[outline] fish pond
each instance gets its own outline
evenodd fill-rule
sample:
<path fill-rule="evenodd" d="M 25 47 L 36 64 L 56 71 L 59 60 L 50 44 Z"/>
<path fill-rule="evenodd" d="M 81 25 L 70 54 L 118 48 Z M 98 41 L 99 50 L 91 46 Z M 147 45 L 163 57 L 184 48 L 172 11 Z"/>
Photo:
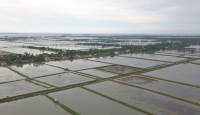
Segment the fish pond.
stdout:
<path fill-rule="evenodd" d="M 103 78 L 107 78 L 117 76 L 118 74 L 108 72 L 95 69 L 87 69 L 89 70 L 85 70 L 79 71 L 79 72 L 88 74 L 99 77 Z"/>

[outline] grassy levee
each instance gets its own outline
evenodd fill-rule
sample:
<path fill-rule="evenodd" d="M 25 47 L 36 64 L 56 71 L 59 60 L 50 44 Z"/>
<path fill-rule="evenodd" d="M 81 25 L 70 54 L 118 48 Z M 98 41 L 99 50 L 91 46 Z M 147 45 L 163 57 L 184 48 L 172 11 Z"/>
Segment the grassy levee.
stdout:
<path fill-rule="evenodd" d="M 29 79 L 29 77 L 13 69 L 7 66 L 7 68 L 16 73 L 28 79 Z"/>
<path fill-rule="evenodd" d="M 154 114 L 149 112 L 134 106 L 128 104 L 123 102 L 110 97 L 103 94 L 87 88 L 85 87 L 81 87 L 86 90 L 94 93 L 109 99 L 111 100 L 119 103 L 126 106 L 139 111 L 147 114 L 148 115 L 156 115 Z"/>
<path fill-rule="evenodd" d="M 33 78 L 38 78 L 50 76 L 62 74 L 67 73 L 69 72 L 62 72 L 60 73 L 50 74 L 41 76 L 35 77 Z"/>
<path fill-rule="evenodd" d="M 179 100 L 189 103 L 199 106 L 200 106 L 200 103 L 195 102 L 181 98 L 174 96 L 168 94 L 153 90 L 146 88 L 145 88 L 138 86 L 130 84 L 117 80 L 111 80 L 114 82 L 129 86 L 137 88 L 148 91 L 159 94 L 165 96 Z"/>
<path fill-rule="evenodd" d="M 151 78 L 161 80 L 170 82 L 179 84 L 193 87 L 198 88 L 200 88 L 200 86 L 198 86 L 190 84 L 179 82 L 171 80 L 164 79 L 151 76 L 143 75 L 141 75 L 149 78 Z"/>
<path fill-rule="evenodd" d="M 102 79 L 102 78 L 92 75 L 84 73 L 77 71 L 71 71 L 70 73 L 76 74 L 79 75 L 90 78 L 95 79 Z"/>
<path fill-rule="evenodd" d="M 47 65 L 58 68 L 62 69 L 66 69 L 61 67 L 60 67 L 48 64 L 44 64 Z"/>
<path fill-rule="evenodd" d="M 53 98 L 46 94 L 44 94 L 45 96 L 56 104 L 58 105 L 65 110 L 73 115 L 81 115 L 70 108 L 66 106 L 59 102 L 55 102 L 54 98 Z"/>
<path fill-rule="evenodd" d="M 34 80 L 26 79 L 26 81 L 34 84 L 45 88 L 50 88 L 50 86 L 48 87 L 44 85 L 34 82 L 32 81 Z"/>
<path fill-rule="evenodd" d="M 82 83 L 75 84 L 62 87 L 58 87 L 45 90 L 36 92 L 29 93 L 15 96 L 4 98 L 0 99 L 0 103 L 8 102 L 22 99 L 31 97 L 35 96 L 42 95 L 45 93 L 48 94 L 46 93 L 51 93 L 55 92 L 69 89 L 79 87 L 86 85 L 97 83 L 102 81 L 96 80 L 93 81 L 90 81 Z"/>
<path fill-rule="evenodd" d="M 25 79 L 19 79 L 21 80 L 16 80 L 4 82 L 0 82 L 0 84 L 10 83 L 20 81 L 27 80 Z"/>
<path fill-rule="evenodd" d="M 145 60 L 157 61 L 162 62 L 172 62 L 170 61 L 157 60 L 144 58 L 133 57 L 123 56 L 119 56 L 119 57 L 132 58 Z"/>

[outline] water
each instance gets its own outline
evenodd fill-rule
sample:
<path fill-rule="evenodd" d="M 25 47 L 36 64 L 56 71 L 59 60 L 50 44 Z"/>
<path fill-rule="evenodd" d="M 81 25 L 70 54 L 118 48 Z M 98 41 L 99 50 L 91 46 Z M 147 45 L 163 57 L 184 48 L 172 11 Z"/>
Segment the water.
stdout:
<path fill-rule="evenodd" d="M 145 88 L 160 92 L 171 95 L 188 100 L 195 102 L 196 102 L 200 103 L 200 88 L 196 88 L 179 84 L 174 83 L 165 81 L 152 79 L 144 77 L 136 76 L 129 76 L 131 77 L 127 77 L 119 79 L 117 79 L 126 83 L 131 84 Z"/>
<path fill-rule="evenodd" d="M 72 62 L 70 61 L 53 61 L 45 63 L 48 64 L 63 68 L 67 68 L 73 70 L 78 70 L 92 68 L 96 67 L 107 66 L 111 64 L 108 64 L 97 62 L 90 61 L 81 59 L 78 60 L 73 60 Z"/>
<path fill-rule="evenodd" d="M 88 74 L 99 77 L 106 78 L 117 76 L 119 74 L 116 74 L 112 73 L 99 70 L 95 69 L 91 69 L 87 70 L 79 71 L 80 72 Z"/>
<path fill-rule="evenodd" d="M 78 75 L 70 73 L 69 74 L 67 73 L 63 74 L 61 74 L 45 77 L 37 78 L 37 80 L 45 82 L 53 85 L 58 86 L 60 87 L 74 84 L 81 83 L 94 80 L 95 79 L 93 79 L 86 77 L 85 77 Z"/>
<path fill-rule="evenodd" d="M 197 61 L 192 61 L 192 63 L 195 63 L 200 64 L 200 60 L 195 60 Z"/>
<path fill-rule="evenodd" d="M 64 72 L 64 70 L 59 68 L 54 67 L 42 64 L 26 64 L 21 67 L 19 66 L 11 66 L 11 68 L 29 77 L 34 78 L 32 77 L 37 77 L 47 75 L 59 73 Z"/>
<path fill-rule="evenodd" d="M 145 73 L 142 74 L 144 75 L 151 76 L 164 79 L 169 80 L 180 82 L 184 83 L 189 84 L 200 86 L 200 65 L 197 65 L 188 63 L 186 64 L 181 64 L 165 68 L 149 72 Z"/>
<path fill-rule="evenodd" d="M 25 78 L 14 72 L 4 67 L 0 67 L 0 83 L 5 82 L 17 80 L 25 79 Z"/>
<path fill-rule="evenodd" d="M 118 64 L 123 65 L 136 67 L 141 68 L 146 68 L 155 66 L 165 64 L 169 64 L 166 62 L 162 62 L 149 60 L 137 59 L 131 58 L 119 57 L 115 57 L 111 58 L 113 57 L 109 57 L 107 58 L 97 58 L 99 59 L 95 58 L 91 58 L 90 60 L 94 60 L 104 62 Z"/>
<path fill-rule="evenodd" d="M 107 82 L 103 82 L 91 85 L 85 86 L 90 89 L 98 92 L 113 98 L 124 102 L 137 107 L 155 114 L 162 115 L 199 115 L 200 113 L 200 107 L 195 105 L 194 105 L 181 101 L 171 98 L 154 93 L 140 89 L 128 86 L 113 82 L 109 81 L 105 81 Z"/>
<path fill-rule="evenodd" d="M 6 98 L 7 96 L 11 97 L 13 96 L 25 94 L 39 91 L 44 90 L 46 89 L 44 88 L 28 82 L 24 80 L 21 81 L 12 82 L 8 83 L 0 84 L 0 98 Z"/>
<path fill-rule="evenodd" d="M 145 114 L 131 108 L 125 106 L 113 101 L 108 99 L 101 96 L 88 91 L 80 88 L 73 88 L 75 89 L 71 89 L 64 91 L 58 92 L 50 94 L 49 95 L 54 98 L 58 99 L 59 102 L 74 110 L 82 115 L 145 115 Z"/>
<path fill-rule="evenodd" d="M 173 62 L 185 60 L 187 58 L 182 58 L 170 56 L 157 55 L 147 54 L 125 54 L 127 55 L 122 55 L 120 56 L 133 57 L 140 58 L 149 59 L 163 61 Z"/>
<path fill-rule="evenodd" d="M 10 102 L 0 104 L 0 111 L 1 115 L 72 115 L 57 105 L 52 102 L 47 98 L 44 96 L 35 96 L 37 97 L 33 97 L 21 100 Z"/>
<path fill-rule="evenodd" d="M 55 53 L 56 52 L 46 51 L 42 51 L 34 49 L 23 48 L 17 47 L 12 47 L 10 48 L 0 48 L 1 52 L 2 51 L 13 53 L 20 54 L 29 53 L 35 55 L 46 53 L 49 54 Z"/>

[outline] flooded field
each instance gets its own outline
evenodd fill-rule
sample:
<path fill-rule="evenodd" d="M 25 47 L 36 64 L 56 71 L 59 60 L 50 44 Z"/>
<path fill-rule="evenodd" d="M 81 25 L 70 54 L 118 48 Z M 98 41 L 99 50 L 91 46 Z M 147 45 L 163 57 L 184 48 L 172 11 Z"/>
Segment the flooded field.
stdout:
<path fill-rule="evenodd" d="M 0 48 L 1 52 L 2 51 L 13 53 L 20 54 L 29 53 L 34 55 L 46 53 L 49 54 L 53 53 L 55 52 L 46 51 L 42 51 L 34 49 L 23 48 L 17 47 L 12 47 L 10 48 Z"/>
<path fill-rule="evenodd" d="M 25 94 L 39 91 L 44 90 L 46 89 L 40 86 L 35 85 L 24 80 L 23 81 L 19 81 L 13 82 L 8 83 L 0 84 L 0 98 L 6 98 L 7 96 L 11 97 L 13 96 Z"/>
<path fill-rule="evenodd" d="M 55 61 L 47 62 L 47 64 L 53 65 L 58 67 L 71 69 L 72 70 L 78 70 L 91 68 L 105 66 L 111 65 L 109 64 L 103 63 L 91 61 L 80 59 L 78 60 L 73 60 L 72 62 L 70 61 Z"/>
<path fill-rule="evenodd" d="M 117 65 L 113 65 L 113 66 L 102 67 L 101 69 L 103 69 L 103 70 L 112 72 L 122 74 L 130 73 L 140 70 L 139 68 L 135 68 L 124 66 Z"/>
<path fill-rule="evenodd" d="M 118 79 L 118 80 L 126 83 L 131 84 L 145 88 L 150 89 L 156 91 L 162 92 L 163 93 L 172 95 L 178 97 L 195 102 L 200 103 L 200 88 L 195 88 L 188 86 L 183 85 L 170 82 L 159 80 L 152 79 L 144 77 L 138 76 L 129 76 L 131 77 L 126 77 Z"/>
<path fill-rule="evenodd" d="M 195 63 L 200 64 L 200 60 L 195 60 L 197 61 L 192 61 L 192 63 Z"/>
<path fill-rule="evenodd" d="M 64 70 L 59 68 L 54 67 L 42 64 L 26 64 L 22 66 L 11 66 L 11 68 L 29 77 L 34 78 L 32 77 L 37 77 L 46 75 L 59 73 L 64 72 Z"/>
<path fill-rule="evenodd" d="M 0 104 L 0 114 L 3 115 L 72 115 L 57 105 L 55 104 L 50 100 L 44 96 L 35 96 L 37 97 L 33 97 L 16 101 L 4 103 Z"/>
<path fill-rule="evenodd" d="M 165 68 L 149 72 L 145 73 L 142 74 L 144 75 L 151 76 L 164 79 L 169 80 L 180 82 L 184 83 L 189 84 L 200 86 L 200 65 L 193 64 L 187 63 L 189 64 L 181 64 Z"/>
<path fill-rule="evenodd" d="M 187 58 L 182 58 L 170 56 L 157 55 L 149 54 L 125 54 L 127 55 L 122 55 L 120 56 L 133 57 L 140 58 L 149 59 L 162 61 L 173 62 L 181 61 L 186 59 Z"/>
<path fill-rule="evenodd" d="M 98 77 L 107 78 L 117 76 L 118 74 L 107 72 L 95 69 L 91 69 L 87 70 L 79 71 L 79 72 L 88 74 L 93 75 Z"/>
<path fill-rule="evenodd" d="M 17 80 L 25 79 L 25 78 L 16 73 L 12 71 L 7 68 L 3 67 L 0 67 L 0 83 L 5 82 Z"/>
<path fill-rule="evenodd" d="M 200 107 L 181 101 L 171 98 L 154 93 L 136 88 L 128 86 L 113 82 L 109 81 L 104 82 L 91 85 L 85 86 L 90 89 L 98 92 L 113 98 L 124 102 L 142 109 L 158 115 L 199 115 L 200 113 Z"/>
<path fill-rule="evenodd" d="M 37 80 L 41 81 L 57 86 L 61 87 L 64 86 L 75 84 L 85 82 L 95 80 L 87 77 L 86 77 L 70 73 L 64 73 L 66 74 L 61 74 L 45 77 L 37 78 Z"/>
<path fill-rule="evenodd" d="M 64 91 L 54 93 L 50 94 L 49 95 L 54 98 L 58 99 L 59 102 L 65 105 L 75 111 L 82 115 L 147 115 L 131 108 L 125 106 L 113 101 L 96 94 L 95 94 L 84 89 L 78 88 L 74 88 L 76 89 L 71 89 Z"/>
<path fill-rule="evenodd" d="M 162 62 L 149 60 L 137 59 L 132 58 L 118 57 L 112 57 L 114 58 L 110 57 L 106 57 L 108 58 L 97 58 L 99 59 L 95 58 L 91 58 L 90 60 L 94 60 L 98 61 L 111 63 L 123 65 L 136 67 L 141 68 L 146 68 L 156 66 L 158 65 L 167 64 L 167 62 Z"/>

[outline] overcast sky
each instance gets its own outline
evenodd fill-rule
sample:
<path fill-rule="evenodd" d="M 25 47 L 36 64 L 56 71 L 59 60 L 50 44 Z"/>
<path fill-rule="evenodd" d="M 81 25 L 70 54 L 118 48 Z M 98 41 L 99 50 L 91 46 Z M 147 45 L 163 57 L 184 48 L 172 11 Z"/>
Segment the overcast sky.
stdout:
<path fill-rule="evenodd" d="M 200 34 L 200 0 L 0 0 L 0 32 L 42 32 L 65 33 L 120 33 L 143 34 Z"/>

